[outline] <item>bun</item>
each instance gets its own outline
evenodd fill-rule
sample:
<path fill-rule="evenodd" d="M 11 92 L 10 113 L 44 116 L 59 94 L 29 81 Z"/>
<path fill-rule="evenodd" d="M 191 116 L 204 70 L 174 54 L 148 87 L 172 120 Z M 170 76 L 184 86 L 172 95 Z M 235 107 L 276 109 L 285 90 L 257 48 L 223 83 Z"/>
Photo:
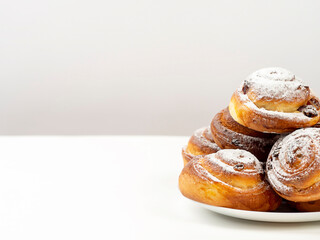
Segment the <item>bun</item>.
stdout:
<path fill-rule="evenodd" d="M 293 207 L 299 211 L 304 212 L 313 212 L 320 211 L 320 200 L 316 200 L 318 201 L 302 202 L 290 202 L 289 204 Z"/>
<path fill-rule="evenodd" d="M 242 125 L 260 132 L 279 133 L 291 132 L 299 128 L 314 126 L 319 120 L 319 113 L 320 106 L 319 99 L 313 95 L 309 87 L 303 84 L 301 80 L 297 78 L 290 72 L 282 68 L 265 68 L 252 73 L 233 94 L 229 106 L 229 111 L 234 120 Z"/>
<path fill-rule="evenodd" d="M 278 140 L 271 150 L 267 161 L 266 168 L 267 176 L 270 183 L 274 190 L 282 197 L 290 201 L 301 202 L 315 201 L 320 199 L 320 129 L 316 128 L 307 128 L 298 130 Z"/>
<path fill-rule="evenodd" d="M 215 142 L 220 148 L 225 149 L 241 149 L 246 150 L 250 152 L 254 155 L 261 161 L 265 162 L 271 149 L 273 145 L 278 139 L 281 136 L 277 134 L 265 133 L 259 132 L 248 128 L 241 125 L 234 120 L 231 116 L 229 112 L 228 107 L 216 114 L 211 123 L 211 128 L 212 136 Z"/>
<path fill-rule="evenodd" d="M 183 160 L 185 165 L 191 160 L 195 157 L 209 154 L 214 153 L 220 150 L 220 149 L 216 143 L 215 143 L 211 133 L 210 127 L 205 127 L 199 129 L 195 131 L 189 140 L 188 145 L 182 149 L 182 154 Z"/>
<path fill-rule="evenodd" d="M 265 68 L 257 71 L 248 76 L 233 94 L 227 108 L 222 110 L 214 116 L 209 127 L 199 129 L 195 131 L 182 151 L 184 167 L 179 177 L 179 189 L 184 196 L 193 200 L 214 206 L 255 211 L 272 211 L 277 209 L 282 201 L 285 207 L 291 206 L 300 211 L 320 211 L 320 99 L 313 94 L 312 90 L 293 74 L 284 68 Z M 286 210 L 281 207 L 279 211 Z"/>
<path fill-rule="evenodd" d="M 280 199 L 265 180 L 262 165 L 255 156 L 248 152 L 243 150 L 227 149 L 195 159 L 187 164 L 182 171 L 179 178 L 179 187 L 182 194 L 186 197 L 196 201 L 216 206 L 238 209 L 258 211 L 271 211 L 276 209 L 280 204 Z"/>

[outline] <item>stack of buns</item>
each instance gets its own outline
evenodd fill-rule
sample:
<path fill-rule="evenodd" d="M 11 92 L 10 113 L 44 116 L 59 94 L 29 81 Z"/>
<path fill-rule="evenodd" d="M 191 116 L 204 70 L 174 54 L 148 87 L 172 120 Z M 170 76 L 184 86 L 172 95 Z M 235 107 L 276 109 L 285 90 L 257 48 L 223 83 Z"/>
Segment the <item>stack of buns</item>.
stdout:
<path fill-rule="evenodd" d="M 179 178 L 179 187 L 182 194 L 186 197 L 196 201 L 216 206 L 255 211 L 275 211 L 280 205 L 283 200 L 299 211 L 320 211 L 320 129 L 318 124 L 320 116 L 320 102 L 308 86 L 288 70 L 281 68 L 266 68 L 257 71 L 248 76 L 233 94 L 229 106 L 216 114 L 212 120 L 210 126 L 196 130 L 189 140 L 188 144 L 182 150 L 184 166 Z"/>

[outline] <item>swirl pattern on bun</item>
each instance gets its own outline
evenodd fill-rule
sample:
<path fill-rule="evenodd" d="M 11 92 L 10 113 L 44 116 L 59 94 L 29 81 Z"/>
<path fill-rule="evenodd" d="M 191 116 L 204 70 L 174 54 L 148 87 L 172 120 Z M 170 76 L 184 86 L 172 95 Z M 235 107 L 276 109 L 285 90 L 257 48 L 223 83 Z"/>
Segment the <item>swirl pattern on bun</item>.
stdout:
<path fill-rule="evenodd" d="M 298 128 L 314 126 L 319 121 L 320 115 L 320 103 L 318 98 L 314 96 L 312 92 L 308 86 L 304 85 L 302 81 L 286 69 L 280 68 L 266 68 L 257 71 L 248 76 L 237 90 L 233 93 L 229 106 L 229 111 L 234 120 L 243 125 L 254 130 L 263 132 L 280 133 L 291 132 Z"/>
<path fill-rule="evenodd" d="M 210 127 L 204 127 L 195 131 L 191 137 L 190 138 L 187 146 L 183 147 L 182 151 L 182 155 L 183 159 L 185 165 L 191 160 L 195 157 L 197 157 L 209 154 L 214 153 L 220 150 L 219 146 L 215 143 L 211 133 Z"/>
<path fill-rule="evenodd" d="M 264 178 L 264 171 L 261 162 L 252 154 L 244 150 L 225 149 L 212 154 L 197 158 L 187 164 L 182 171 L 179 178 L 179 187 L 181 192 L 184 196 L 193 200 L 212 205 L 217 206 L 238 209 L 258 211 L 271 211 L 276 209 L 280 204 L 280 199 L 275 193 Z"/>
<path fill-rule="evenodd" d="M 267 176 L 270 183 L 274 190 L 282 197 L 290 201 L 301 202 L 315 201 L 320 199 L 320 129 L 316 128 L 306 128 L 297 130 L 290 134 L 278 140 L 272 148 L 267 161 L 266 168 Z"/>

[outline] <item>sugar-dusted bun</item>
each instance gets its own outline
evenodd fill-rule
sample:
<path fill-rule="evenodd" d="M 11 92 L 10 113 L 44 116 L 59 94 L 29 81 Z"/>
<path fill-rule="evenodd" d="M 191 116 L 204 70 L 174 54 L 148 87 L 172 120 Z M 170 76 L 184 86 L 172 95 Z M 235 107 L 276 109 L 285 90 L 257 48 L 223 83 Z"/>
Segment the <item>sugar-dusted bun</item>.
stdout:
<path fill-rule="evenodd" d="M 187 146 L 183 147 L 182 151 L 182 155 L 184 164 L 185 165 L 192 159 L 197 156 L 201 156 L 209 154 L 214 153 L 220 150 L 218 146 L 214 141 L 211 134 L 210 127 L 204 127 L 195 131 L 191 137 L 190 138 Z"/>
<path fill-rule="evenodd" d="M 264 132 L 284 133 L 293 131 L 299 128 L 314 126 L 319 120 L 320 116 L 320 105 L 319 100 L 312 92 L 308 86 L 304 85 L 302 81 L 286 69 L 280 68 L 266 68 L 257 71 L 248 76 L 237 90 L 233 93 L 229 106 L 229 111 L 234 120 L 243 125 L 254 130 Z"/>
<path fill-rule="evenodd" d="M 274 190 L 282 197 L 290 201 L 299 202 L 304 202 L 320 200 L 320 129 L 316 128 L 306 128 L 297 130 L 290 134 L 278 140 L 271 150 L 267 161 L 266 168 L 267 176 L 270 183 Z"/>
<path fill-rule="evenodd" d="M 211 123 L 211 128 L 212 136 L 215 142 L 220 148 L 225 149 L 241 149 L 246 150 L 250 152 L 254 155 L 261 161 L 265 162 L 271 149 L 273 145 L 278 139 L 280 136 L 279 134 L 265 133 L 259 132 L 248 128 L 243 126 L 235 121 L 231 116 L 229 112 L 228 107 L 216 114 Z"/>
<path fill-rule="evenodd" d="M 245 150 L 225 149 L 212 154 L 197 158 L 187 164 L 182 171 L 179 178 L 179 187 L 182 194 L 186 197 L 196 201 L 216 206 L 238 209 L 257 211 L 271 211 L 276 209 L 280 204 L 280 199 L 265 180 L 262 164 L 255 156 Z"/>

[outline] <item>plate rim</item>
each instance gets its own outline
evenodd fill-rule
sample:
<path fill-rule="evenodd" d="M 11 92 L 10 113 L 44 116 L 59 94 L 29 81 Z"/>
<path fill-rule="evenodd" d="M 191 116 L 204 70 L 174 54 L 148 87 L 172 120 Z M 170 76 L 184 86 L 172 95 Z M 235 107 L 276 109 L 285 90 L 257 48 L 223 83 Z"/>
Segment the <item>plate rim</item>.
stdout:
<path fill-rule="evenodd" d="M 255 211 L 236 209 L 224 207 L 215 206 L 199 202 L 189 199 L 189 200 L 203 208 L 207 209 L 213 212 L 223 215 L 235 218 L 249 220 L 253 221 L 268 222 L 288 222 L 286 223 L 293 222 L 305 222 L 320 221 L 320 211 L 314 212 L 275 212 Z"/>

